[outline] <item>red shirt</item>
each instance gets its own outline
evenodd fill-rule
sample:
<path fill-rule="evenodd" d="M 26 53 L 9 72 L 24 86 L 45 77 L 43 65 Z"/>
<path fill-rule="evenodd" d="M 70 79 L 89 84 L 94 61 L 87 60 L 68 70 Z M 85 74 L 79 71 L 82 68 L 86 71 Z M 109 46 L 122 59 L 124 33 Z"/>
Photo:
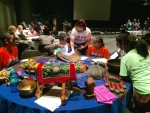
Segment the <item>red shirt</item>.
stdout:
<path fill-rule="evenodd" d="M 1 47 L 0 48 L 0 70 L 3 68 L 5 68 L 17 62 L 18 60 L 18 48 L 15 46 L 13 46 L 11 47 L 12 53 L 8 53 L 8 52 L 4 46 L 3 46 Z"/>
<path fill-rule="evenodd" d="M 107 47 L 103 46 L 99 49 L 94 48 L 93 44 L 92 46 L 91 44 L 88 48 L 87 52 L 86 53 L 87 56 L 94 56 L 102 58 L 109 59 L 109 51 Z"/>

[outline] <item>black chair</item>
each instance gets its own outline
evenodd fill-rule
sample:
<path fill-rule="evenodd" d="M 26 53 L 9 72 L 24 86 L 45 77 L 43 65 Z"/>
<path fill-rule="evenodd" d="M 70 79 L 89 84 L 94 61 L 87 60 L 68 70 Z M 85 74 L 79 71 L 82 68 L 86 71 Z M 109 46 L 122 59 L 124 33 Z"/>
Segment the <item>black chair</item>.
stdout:
<path fill-rule="evenodd" d="M 21 57 L 21 59 L 25 59 L 37 56 L 40 56 L 42 54 L 37 50 L 25 50 L 27 51 L 23 51 Z"/>

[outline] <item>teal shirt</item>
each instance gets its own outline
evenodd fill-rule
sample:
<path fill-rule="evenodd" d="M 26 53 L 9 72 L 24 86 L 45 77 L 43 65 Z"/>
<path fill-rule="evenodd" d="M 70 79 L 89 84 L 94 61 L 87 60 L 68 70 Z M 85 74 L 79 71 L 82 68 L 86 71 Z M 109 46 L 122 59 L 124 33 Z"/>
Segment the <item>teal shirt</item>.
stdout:
<path fill-rule="evenodd" d="M 121 61 L 120 72 L 120 76 L 130 76 L 131 81 L 132 79 L 133 86 L 133 90 L 138 93 L 141 94 L 150 94 L 150 56 L 148 56 L 145 60 L 142 56 L 139 55 L 135 49 L 134 49 L 130 51 L 126 54 L 126 55 L 122 57 Z M 150 55 L 150 51 L 149 54 Z"/>

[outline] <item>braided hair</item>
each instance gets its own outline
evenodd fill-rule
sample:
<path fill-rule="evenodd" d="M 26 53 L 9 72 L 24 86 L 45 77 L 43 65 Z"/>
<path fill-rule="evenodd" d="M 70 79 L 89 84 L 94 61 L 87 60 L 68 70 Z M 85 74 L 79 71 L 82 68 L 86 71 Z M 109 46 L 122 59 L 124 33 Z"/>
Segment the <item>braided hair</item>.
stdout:
<path fill-rule="evenodd" d="M 1 46 L 4 45 L 5 41 L 9 40 L 11 35 L 14 35 L 15 36 L 14 32 L 10 31 L 7 31 L 5 34 L 1 33 L 0 36 Z"/>

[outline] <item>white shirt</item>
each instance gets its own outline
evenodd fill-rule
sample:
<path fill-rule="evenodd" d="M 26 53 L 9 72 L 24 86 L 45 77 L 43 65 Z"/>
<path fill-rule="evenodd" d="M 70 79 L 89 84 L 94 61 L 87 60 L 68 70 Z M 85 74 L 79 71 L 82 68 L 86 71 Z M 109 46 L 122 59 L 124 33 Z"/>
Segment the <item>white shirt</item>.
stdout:
<path fill-rule="evenodd" d="M 16 34 L 19 35 L 21 34 L 18 30 L 17 28 Z M 27 35 L 23 32 L 22 36 L 23 35 L 25 35 L 25 36 Z"/>
<path fill-rule="evenodd" d="M 90 39 L 91 35 L 91 31 L 87 26 L 85 31 L 80 33 L 78 31 L 77 32 L 75 28 L 73 28 L 70 36 L 73 40 L 74 38 L 74 43 L 77 44 L 81 44 L 86 42 L 89 37 Z"/>

